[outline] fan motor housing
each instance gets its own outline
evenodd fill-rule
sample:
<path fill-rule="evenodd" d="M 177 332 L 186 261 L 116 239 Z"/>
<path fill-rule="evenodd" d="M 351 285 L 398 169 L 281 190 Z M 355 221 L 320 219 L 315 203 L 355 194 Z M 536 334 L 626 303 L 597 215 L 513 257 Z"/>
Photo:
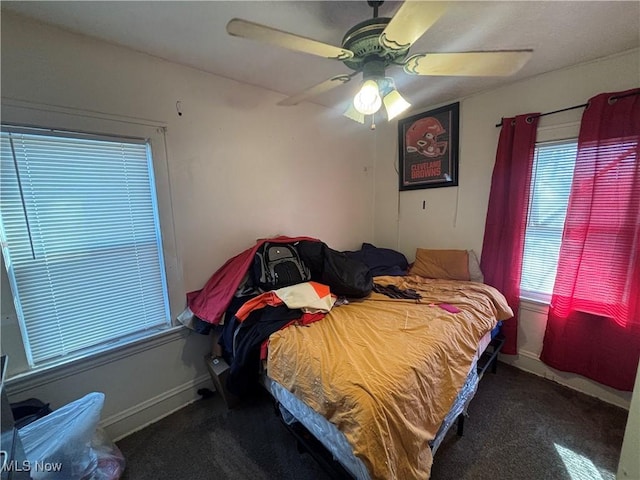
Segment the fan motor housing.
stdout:
<path fill-rule="evenodd" d="M 383 61 L 385 66 L 399 62 L 405 58 L 409 52 L 409 48 L 398 50 L 390 50 L 382 46 L 379 41 L 380 36 L 392 18 L 385 17 L 377 17 L 359 23 L 346 32 L 342 42 L 342 47 L 351 51 L 354 53 L 354 57 L 343 61 L 345 65 L 353 70 L 360 71 L 367 62 L 374 60 Z"/>

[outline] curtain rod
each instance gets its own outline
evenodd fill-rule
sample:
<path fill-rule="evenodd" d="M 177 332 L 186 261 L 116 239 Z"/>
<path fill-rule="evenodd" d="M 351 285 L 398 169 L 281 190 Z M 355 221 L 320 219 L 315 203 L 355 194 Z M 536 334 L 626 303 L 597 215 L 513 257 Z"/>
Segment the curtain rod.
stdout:
<path fill-rule="evenodd" d="M 586 107 L 590 104 L 588 102 L 583 104 L 569 107 L 553 111 L 531 116 L 530 118 L 537 118 L 545 116 L 563 112 Z M 632 93 L 628 93 L 624 95 L 613 96 L 610 100 L 616 100 L 622 98 L 628 97 L 629 96 L 640 95 L 640 92 L 634 92 Z M 495 127 L 500 127 L 504 124 L 502 118 L 500 123 L 495 125 Z"/>

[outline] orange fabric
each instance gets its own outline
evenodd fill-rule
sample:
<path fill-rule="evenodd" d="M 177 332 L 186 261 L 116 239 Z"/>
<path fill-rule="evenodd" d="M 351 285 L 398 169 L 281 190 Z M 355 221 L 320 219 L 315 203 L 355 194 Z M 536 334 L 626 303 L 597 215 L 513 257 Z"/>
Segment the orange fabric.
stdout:
<path fill-rule="evenodd" d="M 425 479 L 429 477 L 432 461 L 429 445 L 463 385 L 472 365 L 479 340 L 496 325 L 497 321 L 509 318 L 512 312 L 503 296 L 494 288 L 480 283 L 425 279 L 417 276 L 402 277 L 376 277 L 375 282 L 384 286 L 393 285 L 402 289 L 414 289 L 422 295 L 422 300 L 391 299 L 375 292 L 366 299 L 335 308 L 322 320 L 304 327 L 293 326 L 270 335 L 267 368 L 268 375 L 326 418 L 342 431 L 352 446 L 355 455 L 361 459 L 374 479 Z M 437 307 L 437 303 L 448 303 L 460 309 L 460 313 L 451 313 Z"/>
<path fill-rule="evenodd" d="M 275 291 L 270 291 L 261 294 L 249 300 L 242 305 L 235 315 L 241 323 L 244 321 L 252 311 L 269 306 L 275 306 L 282 305 L 283 301 L 276 295 Z"/>
<path fill-rule="evenodd" d="M 468 263 L 468 252 L 465 250 L 434 250 L 417 248 L 416 259 L 409 272 L 412 275 L 417 275 L 427 278 L 470 281 L 470 277 Z"/>
<path fill-rule="evenodd" d="M 249 300 L 241 306 L 235 315 L 242 323 L 252 311 L 269 306 L 277 306 L 285 304 L 292 309 L 298 308 L 310 312 L 329 311 L 335 302 L 336 297 L 332 295 L 328 286 L 315 282 L 305 282 L 276 290 L 265 292 Z"/>

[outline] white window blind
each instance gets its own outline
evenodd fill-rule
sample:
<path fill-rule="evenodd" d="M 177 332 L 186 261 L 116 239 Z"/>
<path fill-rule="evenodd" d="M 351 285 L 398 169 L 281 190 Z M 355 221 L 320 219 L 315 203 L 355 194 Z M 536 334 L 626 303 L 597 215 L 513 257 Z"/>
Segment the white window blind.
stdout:
<path fill-rule="evenodd" d="M 104 138 L 79 134 L 27 130 L 3 126 L 1 134 L 0 206 L 5 262 L 9 275 L 28 359 L 31 366 L 169 323 L 170 319 L 156 203 L 150 149 L 144 140 Z"/>
<path fill-rule="evenodd" d="M 529 211 L 526 228 L 521 285 L 524 296 L 544 299 L 548 299 L 552 293 L 555 279 L 560 248 L 577 152 L 577 141 L 567 141 L 543 143 L 536 146 L 533 168 L 530 195 Z"/>

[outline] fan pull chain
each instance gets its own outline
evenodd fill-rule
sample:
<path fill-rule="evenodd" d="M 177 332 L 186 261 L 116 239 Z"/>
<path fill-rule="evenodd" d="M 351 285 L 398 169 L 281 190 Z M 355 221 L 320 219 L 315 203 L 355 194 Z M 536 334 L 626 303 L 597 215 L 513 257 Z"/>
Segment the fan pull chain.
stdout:
<path fill-rule="evenodd" d="M 371 124 L 370 128 L 371 130 L 375 130 L 376 129 L 375 118 L 375 114 L 372 114 L 371 117 Z"/>

